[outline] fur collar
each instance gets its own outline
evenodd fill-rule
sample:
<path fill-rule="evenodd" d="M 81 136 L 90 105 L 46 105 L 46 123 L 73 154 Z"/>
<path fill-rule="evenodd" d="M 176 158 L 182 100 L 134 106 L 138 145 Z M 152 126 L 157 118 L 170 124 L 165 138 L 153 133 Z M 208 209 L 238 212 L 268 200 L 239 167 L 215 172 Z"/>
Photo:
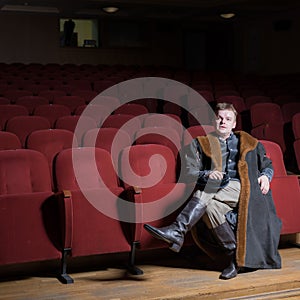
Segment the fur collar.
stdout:
<path fill-rule="evenodd" d="M 212 133 L 205 136 L 201 136 L 197 138 L 205 155 L 209 157 L 214 161 L 215 165 L 219 167 L 221 164 L 221 156 L 220 152 L 221 152 L 220 146 L 217 135 L 213 133 Z M 258 140 L 249 134 L 243 131 L 236 131 L 234 134 L 238 136 L 240 140 L 240 158 L 241 160 L 245 160 L 245 159 L 247 152 L 254 150 L 257 146 Z"/>

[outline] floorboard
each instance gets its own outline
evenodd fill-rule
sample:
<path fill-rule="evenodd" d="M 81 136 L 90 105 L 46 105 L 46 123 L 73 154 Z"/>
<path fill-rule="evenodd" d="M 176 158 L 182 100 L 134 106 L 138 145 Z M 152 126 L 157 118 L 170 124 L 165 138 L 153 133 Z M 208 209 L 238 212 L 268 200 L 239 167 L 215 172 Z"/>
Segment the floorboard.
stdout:
<path fill-rule="evenodd" d="M 120 257 L 91 257 L 71 262 L 70 274 L 74 280 L 73 284 L 65 285 L 60 283 L 49 270 L 53 270 L 58 266 L 56 262 L 51 262 L 48 266 L 43 263 L 24 266 L 9 266 L 0 268 L 0 299 L 11 300 L 35 300 L 63 299 L 86 300 L 103 299 L 107 300 L 158 299 L 185 299 L 189 300 L 196 299 L 291 299 L 300 299 L 300 248 L 284 248 L 280 250 L 283 267 L 279 270 L 261 270 L 239 274 L 236 278 L 226 281 L 218 279 L 220 272 L 216 270 L 200 269 L 197 260 L 193 266 L 193 260 L 183 256 L 173 254 L 168 250 L 155 253 L 151 256 L 140 256 L 137 261 L 138 265 L 145 273 L 140 276 L 129 275 L 120 263 L 126 259 L 125 255 L 120 261 Z"/>

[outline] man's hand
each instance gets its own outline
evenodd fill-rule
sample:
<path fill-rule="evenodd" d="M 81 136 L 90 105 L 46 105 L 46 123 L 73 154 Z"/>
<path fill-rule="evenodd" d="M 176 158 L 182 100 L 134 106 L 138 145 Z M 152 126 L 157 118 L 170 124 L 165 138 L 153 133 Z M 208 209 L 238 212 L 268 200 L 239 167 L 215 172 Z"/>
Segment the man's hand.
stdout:
<path fill-rule="evenodd" d="M 260 186 L 261 190 L 263 194 L 267 194 L 269 190 L 270 186 L 269 180 L 267 176 L 265 175 L 263 175 L 258 178 L 258 182 Z"/>
<path fill-rule="evenodd" d="M 210 172 L 208 176 L 211 179 L 218 180 L 222 180 L 224 175 L 224 172 L 218 171 L 219 170 L 214 170 Z"/>

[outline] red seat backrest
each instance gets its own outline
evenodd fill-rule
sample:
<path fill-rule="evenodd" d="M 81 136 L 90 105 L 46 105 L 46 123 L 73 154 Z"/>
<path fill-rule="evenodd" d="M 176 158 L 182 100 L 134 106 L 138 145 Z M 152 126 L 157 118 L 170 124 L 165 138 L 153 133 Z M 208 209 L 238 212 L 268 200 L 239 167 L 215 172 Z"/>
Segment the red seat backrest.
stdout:
<path fill-rule="evenodd" d="M 50 170 L 52 175 L 53 162 L 56 155 L 61 151 L 68 148 L 72 148 L 72 146 L 77 147 L 77 142 L 74 138 L 74 134 L 70 131 L 62 129 L 46 129 L 44 130 L 37 130 L 33 132 L 28 136 L 27 143 L 27 148 L 38 151 L 44 154 L 48 161 Z"/>
<path fill-rule="evenodd" d="M 294 136 L 296 140 L 300 139 L 300 113 L 297 113 L 293 116 L 292 121 L 292 125 Z"/>
<path fill-rule="evenodd" d="M 81 146 L 83 137 L 85 133 L 89 130 L 93 128 L 97 128 L 97 125 L 95 120 L 90 117 L 84 116 L 74 115 L 70 115 L 72 116 L 64 116 L 57 119 L 55 124 L 55 128 L 58 129 L 65 129 L 75 133 L 78 143 L 79 146 Z"/>
<path fill-rule="evenodd" d="M 114 112 L 116 114 L 128 114 L 136 116 L 146 114 L 148 113 L 148 111 L 147 107 L 141 104 L 133 103 L 126 103 L 117 108 Z"/>
<path fill-rule="evenodd" d="M 64 105 L 70 108 L 71 112 L 74 112 L 78 106 L 86 104 L 84 98 L 83 98 L 79 96 L 70 96 L 66 95 L 66 96 L 57 97 L 53 99 L 53 104 L 57 104 Z"/>
<path fill-rule="evenodd" d="M 46 118 L 39 116 L 17 116 L 12 118 L 7 121 L 6 130 L 7 131 L 15 133 L 19 138 L 23 147 L 27 146 L 26 145 L 26 140 L 29 134 L 36 130 L 45 129 L 50 129 L 51 127 L 50 123 Z"/>
<path fill-rule="evenodd" d="M 297 113 L 300 113 L 300 103 L 298 102 L 289 102 L 291 103 L 286 103 L 282 105 L 281 109 L 282 109 L 283 118 L 285 123 L 289 122 L 293 122 L 292 121 L 293 116 Z"/>
<path fill-rule="evenodd" d="M 274 122 L 277 124 L 282 124 L 283 126 L 283 118 L 280 106 L 278 104 L 272 103 L 257 103 L 253 105 L 252 105 L 250 109 L 251 121 L 253 127 L 260 126 L 258 125 L 265 124 Z"/>
<path fill-rule="evenodd" d="M 118 181 L 116 173 L 113 166 L 110 154 L 106 150 L 98 148 L 88 147 L 81 148 L 63 149 L 57 156 L 55 163 L 55 176 L 57 188 L 59 190 L 65 189 L 74 190 L 78 190 L 82 188 L 89 189 L 93 189 L 102 188 L 106 186 L 111 187 L 118 187 Z M 80 186 L 79 184 L 77 179 L 79 179 Z"/>
<path fill-rule="evenodd" d="M 145 145 L 136 145 L 125 148 L 122 152 L 120 160 L 122 179 L 126 187 L 130 186 L 145 187 L 152 187 L 157 184 L 162 183 L 176 183 L 176 164 L 174 156 L 171 149 L 163 145 L 153 144 L 147 144 Z"/>
<path fill-rule="evenodd" d="M 15 100 L 15 102 L 16 104 L 25 106 L 28 110 L 30 115 L 31 114 L 32 114 L 36 106 L 37 107 L 39 105 L 45 105 L 49 104 L 49 100 L 47 98 L 39 96 L 23 96 Z"/>
<path fill-rule="evenodd" d="M 18 137 L 18 136 L 13 133 L 4 131 L 0 131 L 0 150 L 19 149 L 21 149 L 22 148 L 21 143 Z"/>
<path fill-rule="evenodd" d="M 188 145 L 192 140 L 193 139 L 199 136 L 202 136 L 214 131 L 215 129 L 216 128 L 212 125 L 196 125 L 188 128 L 184 131 L 183 138 L 183 145 Z"/>
<path fill-rule="evenodd" d="M 86 132 L 84 136 L 83 142 L 83 146 L 88 147 L 96 147 L 104 149 L 108 151 L 109 152 L 111 152 L 113 143 L 115 143 L 114 147 L 120 151 L 124 148 L 131 145 L 131 140 L 127 132 L 121 129 L 113 128 L 95 128 Z"/>
<path fill-rule="evenodd" d="M 71 111 L 67 106 L 56 104 L 49 104 L 47 105 L 40 105 L 35 108 L 33 112 L 34 115 L 40 116 L 44 117 L 48 119 L 52 128 L 54 128 L 56 120 L 60 117 L 64 116 L 71 115 Z"/>
<path fill-rule="evenodd" d="M 270 141 L 264 140 L 260 140 L 260 141 L 263 145 L 265 148 L 267 157 L 269 157 L 272 161 L 273 166 L 274 170 L 274 176 L 286 176 L 287 174 L 284 163 L 282 151 L 280 147 L 277 143 Z"/>
<path fill-rule="evenodd" d="M 50 174 L 47 161 L 44 155 L 40 152 L 28 149 L 19 149 L 15 150 L 10 150 L 0 151 L 0 194 L 16 194 L 40 192 L 51 192 L 51 183 Z"/>
<path fill-rule="evenodd" d="M 181 148 L 181 139 L 178 133 L 175 129 L 171 128 L 163 127 L 147 127 L 145 128 L 141 128 L 141 129 L 137 131 L 136 136 L 135 143 L 138 144 L 159 144 L 164 145 L 168 147 L 172 150 L 173 153 L 175 158 L 177 158 L 178 153 Z"/>
<path fill-rule="evenodd" d="M 147 116 L 146 116 L 144 120 L 144 127 L 160 127 L 171 128 L 175 130 L 178 134 L 181 140 L 183 131 L 183 126 L 180 117 L 174 114 L 151 114 Z"/>
<path fill-rule="evenodd" d="M 28 96 L 33 95 L 33 92 L 27 90 L 23 90 L 13 89 L 12 90 L 8 90 L 4 91 L 3 96 L 11 101 L 11 103 L 13 103 L 19 98 L 23 96 Z"/>
<path fill-rule="evenodd" d="M 8 120 L 13 117 L 18 116 L 25 116 L 29 114 L 28 110 L 26 107 L 19 105 L 12 105 L 9 104 L 5 105 L 1 105 L 0 108 L 0 127 L 3 129 L 5 129 L 7 121 Z"/>
<path fill-rule="evenodd" d="M 88 105 L 82 105 L 77 107 L 74 114 L 77 115 L 82 115 L 87 116 L 93 118 L 96 122 L 97 126 L 100 126 L 105 118 L 111 114 L 110 109 L 109 107 L 105 105 L 95 104 L 90 104 Z"/>
<path fill-rule="evenodd" d="M 110 127 L 111 128 L 120 128 L 126 131 L 129 135 L 133 141 L 136 131 L 140 129 L 142 126 L 141 122 L 139 118 L 132 115 L 122 114 L 115 114 L 107 117 L 104 121 L 101 127 L 104 128 Z"/>

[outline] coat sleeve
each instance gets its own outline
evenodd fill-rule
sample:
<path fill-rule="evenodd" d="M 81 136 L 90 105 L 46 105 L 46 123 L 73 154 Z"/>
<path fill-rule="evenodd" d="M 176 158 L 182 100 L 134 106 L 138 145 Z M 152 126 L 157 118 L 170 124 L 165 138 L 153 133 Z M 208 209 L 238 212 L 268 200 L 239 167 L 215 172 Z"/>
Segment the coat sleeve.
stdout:
<path fill-rule="evenodd" d="M 185 147 L 184 152 L 184 181 L 187 183 L 197 183 L 197 185 L 205 185 L 207 182 L 208 174 L 209 170 L 205 170 L 204 168 L 203 159 L 203 154 L 200 146 L 197 140 L 195 138 L 189 145 Z"/>
<path fill-rule="evenodd" d="M 267 176 L 270 182 L 271 182 L 272 179 L 274 174 L 274 171 L 271 159 L 270 159 L 267 157 L 265 149 L 263 145 L 259 142 L 257 147 L 258 165 L 259 172 L 258 177 L 265 175 Z"/>

